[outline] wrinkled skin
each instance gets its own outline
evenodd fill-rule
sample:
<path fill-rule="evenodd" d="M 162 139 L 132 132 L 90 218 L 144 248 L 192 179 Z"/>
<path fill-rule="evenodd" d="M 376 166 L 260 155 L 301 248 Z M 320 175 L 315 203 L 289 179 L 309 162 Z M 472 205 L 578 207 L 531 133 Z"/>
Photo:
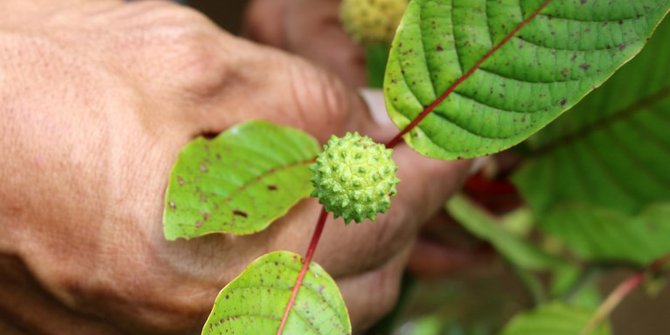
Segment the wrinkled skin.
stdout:
<path fill-rule="evenodd" d="M 367 80 L 365 53 L 364 48 L 355 42 L 345 33 L 339 18 L 339 8 L 340 0 L 251 0 L 246 16 L 245 35 L 255 41 L 301 55 L 314 64 L 330 71 L 350 87 L 366 86 Z M 420 237 L 411 252 L 407 269 L 413 275 L 420 278 L 445 277 L 464 270 L 484 265 L 492 260 L 492 254 L 485 248 L 474 247 L 465 242 L 473 239 L 450 217 L 443 210 L 423 225 Z M 383 116 L 387 119 L 379 121 L 390 123 L 387 116 Z"/>
<path fill-rule="evenodd" d="M 319 208 L 315 200 L 305 200 L 265 232 L 247 237 L 212 236 L 190 241 L 166 242 L 162 235 L 163 198 L 169 172 L 181 147 L 198 135 L 216 133 L 245 120 L 261 118 L 304 129 L 323 142 L 331 135 L 355 129 L 383 141 L 397 130 L 375 124 L 356 92 L 329 73 L 299 58 L 231 36 L 217 28 L 199 13 L 165 2 L 149 1 L 138 2 L 65 0 L 4 0 L 0 5 L 0 175 L 0 334 L 198 334 L 218 291 L 261 254 L 278 249 L 305 252 Z M 328 223 L 315 259 L 338 281 L 350 311 L 355 330 L 364 329 L 390 309 L 395 301 L 400 277 L 420 226 L 436 213 L 445 199 L 459 187 L 468 163 L 441 162 L 423 158 L 406 147 L 399 147 L 395 153 L 401 184 L 390 211 L 374 223 L 345 226 L 340 219 Z"/>

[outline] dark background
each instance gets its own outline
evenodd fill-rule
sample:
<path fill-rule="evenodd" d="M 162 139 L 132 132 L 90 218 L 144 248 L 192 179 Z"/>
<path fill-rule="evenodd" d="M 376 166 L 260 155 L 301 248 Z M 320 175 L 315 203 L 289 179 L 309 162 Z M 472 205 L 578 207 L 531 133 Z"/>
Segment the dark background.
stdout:
<path fill-rule="evenodd" d="M 199 10 L 207 15 L 220 26 L 229 31 L 235 33 L 239 33 L 243 16 L 243 9 L 249 1 L 247 0 L 208 0 L 190 0 L 185 1 L 188 5 Z"/>

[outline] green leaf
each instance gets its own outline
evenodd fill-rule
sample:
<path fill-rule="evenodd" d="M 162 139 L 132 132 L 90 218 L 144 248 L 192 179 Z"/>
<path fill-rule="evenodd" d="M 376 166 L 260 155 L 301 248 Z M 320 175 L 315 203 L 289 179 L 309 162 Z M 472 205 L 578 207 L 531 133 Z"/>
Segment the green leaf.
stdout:
<path fill-rule="evenodd" d="M 566 202 L 576 202 L 614 209 L 626 213 L 635 213 L 650 203 L 670 200 L 670 145 L 670 61 L 670 21 L 665 20 L 661 25 L 647 47 L 631 62 L 624 67 L 599 89 L 585 99 L 571 111 L 530 140 L 531 156 L 513 179 L 537 214 L 543 214 L 555 204 Z"/>
<path fill-rule="evenodd" d="M 497 152 L 521 142 L 577 103 L 588 93 L 601 84 L 618 68 L 638 53 L 670 7 L 670 0 L 622 0 L 598 1 L 555 0 L 489 57 L 484 56 L 545 2 L 541 0 L 511 1 L 473 0 L 414 0 L 409 5 L 392 46 L 385 81 L 387 108 L 397 126 L 404 127 L 481 61 L 481 67 L 469 76 L 424 120 L 404 138 L 416 151 L 428 156 L 446 159 L 467 158 Z"/>
<path fill-rule="evenodd" d="M 267 254 L 254 261 L 243 273 L 224 288 L 216 299 L 214 307 L 203 329 L 202 335 L 230 334 L 275 334 L 279 327 L 287 303 L 302 266 L 303 259 L 298 255 L 290 252 L 281 251 Z M 284 329 L 284 334 L 326 334 L 330 335 L 351 334 L 351 326 L 343 299 L 333 279 L 317 264 L 311 263 Z"/>
<path fill-rule="evenodd" d="M 543 305 L 532 311 L 518 315 L 507 325 L 501 333 L 501 335 L 578 335 L 591 318 L 593 312 L 576 307 L 557 303 L 550 303 L 552 304 Z M 591 335 L 607 335 L 611 333 L 608 326 L 601 326 Z"/>
<path fill-rule="evenodd" d="M 320 150 L 318 143 L 310 136 L 298 130 L 282 127 L 263 121 L 252 121 L 237 126 L 210 140 L 200 137 L 191 142 L 182 150 L 172 171 L 167 191 L 164 215 L 164 235 L 169 240 L 184 238 L 188 239 L 214 233 L 251 234 L 267 228 L 274 220 L 282 216 L 301 199 L 309 196 L 312 190 L 310 166 Z"/>
<path fill-rule="evenodd" d="M 478 207 L 464 196 L 455 196 L 447 203 L 447 209 L 453 218 L 457 220 L 463 227 L 476 236 L 490 243 L 505 257 L 512 263 L 521 268 L 529 270 L 543 270 L 558 267 L 564 265 L 564 262 L 560 259 L 542 251 L 532 244 L 502 228 L 501 224 L 482 209 Z"/>
<path fill-rule="evenodd" d="M 563 241 L 568 247 L 585 259 L 604 262 L 619 261 L 631 262 L 640 265 L 646 265 L 658 258 L 670 252 L 670 202 L 651 206 L 637 216 L 631 217 L 613 210 L 596 208 L 580 205 L 564 205 L 556 207 L 545 219 L 540 221 L 541 229 Z"/>

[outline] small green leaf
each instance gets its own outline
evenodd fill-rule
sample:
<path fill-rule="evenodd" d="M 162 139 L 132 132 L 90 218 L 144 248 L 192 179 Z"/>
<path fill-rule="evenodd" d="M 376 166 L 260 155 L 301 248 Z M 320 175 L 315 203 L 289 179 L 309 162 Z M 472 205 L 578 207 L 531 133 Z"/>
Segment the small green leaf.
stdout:
<path fill-rule="evenodd" d="M 646 265 L 658 258 L 670 252 L 670 203 L 651 206 L 637 216 L 628 216 L 613 210 L 596 208 L 580 205 L 566 205 L 558 206 L 543 219 L 539 223 L 542 230 L 560 239 L 571 249 L 584 258 L 593 261 L 621 261 L 632 262 L 639 265 Z"/>
<path fill-rule="evenodd" d="M 552 304 L 543 305 L 532 311 L 518 315 L 504 328 L 500 335 L 579 335 L 582 329 L 590 320 L 593 313 L 574 306 L 570 306 L 558 303 L 550 303 Z M 601 326 L 591 335 L 607 335 L 611 333 L 608 326 Z"/>
<path fill-rule="evenodd" d="M 670 21 L 666 20 L 660 25 L 652 39 L 638 57 L 625 66 L 600 88 L 586 98 L 571 111 L 529 140 L 530 156 L 514 177 L 514 181 L 539 217 L 556 204 L 568 202 L 583 203 L 631 214 L 637 213 L 648 204 L 670 200 L 670 136 L 670 64 Z"/>
<path fill-rule="evenodd" d="M 600 85 L 620 67 L 638 53 L 670 7 L 670 0 L 628 0 L 594 1 L 554 0 L 533 19 L 489 57 L 485 56 L 535 12 L 546 1 L 540 0 L 517 1 L 469 0 L 414 0 L 410 4 L 400 25 L 389 58 L 385 81 L 385 93 L 389 114 L 398 127 L 406 126 L 461 78 L 466 78 L 429 116 L 404 138 L 416 151 L 428 156 L 446 159 L 469 158 L 500 151 L 521 142 L 579 102 L 585 95 Z M 481 60 L 481 67 L 469 75 Z"/>
<path fill-rule="evenodd" d="M 447 208 L 452 217 L 458 221 L 463 227 L 476 236 L 490 243 L 505 257 L 512 263 L 521 268 L 529 270 L 544 270 L 550 268 L 555 268 L 565 264 L 561 259 L 546 253 L 532 244 L 504 229 L 499 222 L 463 196 L 455 196 L 447 203 Z"/>
<path fill-rule="evenodd" d="M 276 219 L 282 216 L 301 199 L 309 196 L 312 190 L 310 166 L 320 150 L 318 143 L 310 136 L 298 130 L 282 127 L 263 121 L 252 121 L 237 126 L 210 140 L 200 137 L 189 144 L 182 150 L 172 171 L 166 197 L 164 216 L 164 235 L 169 240 L 184 238 L 189 239 L 213 233 L 251 234 L 266 228 Z"/>
<path fill-rule="evenodd" d="M 302 266 L 302 258 L 296 254 L 282 251 L 267 254 L 254 261 L 243 273 L 224 288 L 216 299 L 214 307 L 203 329 L 202 335 L 225 334 L 229 335 L 264 334 L 276 334 L 293 288 Z M 334 280 L 317 264 L 311 263 L 284 329 L 284 334 L 316 334 L 328 335 L 351 334 L 351 327 L 345 304 Z"/>

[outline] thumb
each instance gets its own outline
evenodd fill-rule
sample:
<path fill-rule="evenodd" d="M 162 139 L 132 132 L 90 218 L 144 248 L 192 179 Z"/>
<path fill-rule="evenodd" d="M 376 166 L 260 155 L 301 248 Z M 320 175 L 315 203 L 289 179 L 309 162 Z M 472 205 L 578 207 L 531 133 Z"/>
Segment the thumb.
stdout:
<path fill-rule="evenodd" d="M 247 41 L 236 39 L 226 48 L 229 52 L 221 52 L 226 63 L 225 70 L 221 72 L 223 84 L 218 86 L 216 91 L 208 94 L 204 103 L 199 103 L 199 109 L 196 133 L 218 133 L 237 123 L 255 119 L 262 119 L 298 128 L 310 133 L 323 143 L 333 134 L 340 135 L 348 131 L 358 131 L 381 139 L 384 132 L 371 116 L 366 103 L 356 91 L 345 85 L 333 75 L 322 70 L 297 57 L 292 56 L 278 50 L 253 44 Z"/>

